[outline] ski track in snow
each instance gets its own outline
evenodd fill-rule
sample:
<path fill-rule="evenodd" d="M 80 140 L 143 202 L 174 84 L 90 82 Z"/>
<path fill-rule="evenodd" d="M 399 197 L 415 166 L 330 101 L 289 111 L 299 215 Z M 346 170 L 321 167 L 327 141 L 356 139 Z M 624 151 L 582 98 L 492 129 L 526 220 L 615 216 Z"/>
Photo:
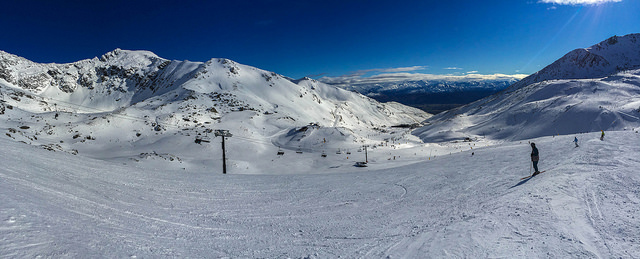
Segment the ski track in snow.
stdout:
<path fill-rule="evenodd" d="M 214 175 L 204 171 L 151 170 L 56 152 L 50 152 L 1 138 L 3 167 L 0 171 L 0 252 L 3 257 L 274 257 L 347 258 L 439 258 L 444 257 L 491 258 L 536 257 L 567 258 L 640 258 L 640 177 L 637 173 L 640 135 L 632 132 L 609 132 L 605 141 L 598 140 L 597 132 L 577 135 L 582 141 L 579 148 L 573 148 L 573 135 L 534 139 L 541 152 L 540 168 L 547 171 L 520 185 L 518 179 L 529 173 L 529 141 L 510 142 L 476 149 L 474 157 L 465 152 L 442 156 L 432 160 L 395 168 L 361 172 L 356 168 L 350 173 L 275 175 Z"/>

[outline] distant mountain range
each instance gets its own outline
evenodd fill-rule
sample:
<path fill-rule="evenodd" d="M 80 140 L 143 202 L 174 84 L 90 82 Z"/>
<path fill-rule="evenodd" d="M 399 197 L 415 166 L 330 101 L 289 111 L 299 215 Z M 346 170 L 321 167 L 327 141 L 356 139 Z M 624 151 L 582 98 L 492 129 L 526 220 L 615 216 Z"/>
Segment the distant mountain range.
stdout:
<path fill-rule="evenodd" d="M 508 86 L 518 81 L 515 77 L 506 77 L 505 78 L 487 79 L 475 78 L 455 79 L 442 79 L 424 80 L 406 81 L 367 83 L 362 83 L 347 85 L 338 85 L 345 90 L 355 91 L 370 96 L 374 96 L 381 93 L 390 93 L 390 92 L 406 94 L 417 93 L 431 93 L 454 92 L 477 90 L 489 90 L 493 91 L 505 89 Z"/>
<path fill-rule="evenodd" d="M 434 142 L 458 140 L 469 138 L 487 138 L 505 140 L 520 140 L 552 135 L 614 130 L 637 130 L 640 126 L 640 34 L 632 34 L 624 36 L 615 36 L 588 48 L 574 50 L 540 71 L 529 76 L 498 93 L 467 105 L 441 113 L 427 120 L 427 125 L 413 132 L 426 142 Z"/>
<path fill-rule="evenodd" d="M 358 92 L 382 102 L 398 102 L 421 109 L 434 114 L 472 102 L 495 93 L 504 89 L 516 82 L 522 77 L 518 76 L 498 75 L 493 75 L 489 77 L 480 75 L 467 75 L 463 76 L 440 76 L 436 79 L 406 80 L 397 81 L 392 78 L 384 80 L 362 80 L 362 82 L 344 82 L 337 80 L 331 80 L 323 77 L 319 80 L 329 83 L 347 90 Z"/>
<path fill-rule="evenodd" d="M 511 78 L 507 79 L 474 81 L 423 80 L 419 81 L 410 81 L 393 83 L 391 82 L 380 85 L 359 86 L 357 91 L 377 100 L 381 102 L 397 102 L 424 110 L 430 113 L 435 114 L 467 104 L 498 92 L 504 89 L 518 80 Z"/>

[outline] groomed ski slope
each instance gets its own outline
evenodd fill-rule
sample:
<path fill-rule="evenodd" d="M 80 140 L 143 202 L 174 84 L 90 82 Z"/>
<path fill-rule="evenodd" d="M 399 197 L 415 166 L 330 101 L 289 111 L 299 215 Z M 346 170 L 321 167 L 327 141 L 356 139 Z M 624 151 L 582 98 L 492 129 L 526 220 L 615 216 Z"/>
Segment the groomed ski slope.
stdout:
<path fill-rule="evenodd" d="M 534 139 L 541 153 L 540 169 L 547 171 L 526 182 L 519 182 L 530 170 L 528 141 L 505 143 L 471 150 L 401 167 L 376 171 L 361 171 L 354 167 L 351 173 L 279 175 L 215 175 L 208 172 L 151 170 L 59 152 L 53 152 L 1 138 L 0 164 L 0 257 L 18 258 L 49 257 L 76 257 L 147 258 L 170 257 L 245 258 L 383 258 L 461 258 L 640 258 L 640 134 L 630 131 L 608 132 L 603 142 L 599 140 L 599 132 L 577 135 L 581 147 L 574 148 L 572 135 Z"/>

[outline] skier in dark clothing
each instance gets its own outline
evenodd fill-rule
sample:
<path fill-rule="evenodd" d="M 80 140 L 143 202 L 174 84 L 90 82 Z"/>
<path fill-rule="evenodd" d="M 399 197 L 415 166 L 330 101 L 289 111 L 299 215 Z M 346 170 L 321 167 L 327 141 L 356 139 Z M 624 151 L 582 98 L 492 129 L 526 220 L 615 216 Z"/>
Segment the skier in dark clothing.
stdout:
<path fill-rule="evenodd" d="M 533 163 L 533 167 L 535 170 L 534 174 L 532 175 L 535 175 L 540 173 L 538 169 L 539 153 L 538 149 L 536 148 L 535 143 L 531 143 L 532 151 L 531 155 L 531 159 Z"/>

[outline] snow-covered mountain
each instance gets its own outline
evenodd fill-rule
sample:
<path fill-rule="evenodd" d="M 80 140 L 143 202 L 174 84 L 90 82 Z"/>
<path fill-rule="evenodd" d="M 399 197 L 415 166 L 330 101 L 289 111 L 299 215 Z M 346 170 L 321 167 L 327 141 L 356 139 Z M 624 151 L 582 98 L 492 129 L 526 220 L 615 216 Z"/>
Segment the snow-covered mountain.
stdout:
<path fill-rule="evenodd" d="M 428 120 L 428 125 L 413 132 L 425 141 L 433 142 L 480 137 L 505 140 L 519 140 L 552 135 L 614 130 L 629 130 L 640 127 L 640 68 L 640 33 L 611 38 L 589 48 L 572 51 L 551 65 L 496 94 L 470 104 L 437 115 Z"/>
<path fill-rule="evenodd" d="M 640 68 L 640 37 L 640 33 L 621 36 L 613 36 L 608 39 L 590 47 L 573 50 L 551 64 L 539 71 L 523 79 L 513 86 L 516 88 L 547 80 L 558 79 L 579 79 L 602 78 L 621 71 L 630 70 Z"/>
<path fill-rule="evenodd" d="M 319 152 L 325 149 L 356 148 L 364 144 L 376 143 L 395 136 L 389 132 L 392 126 L 417 124 L 430 116 L 420 110 L 397 104 L 382 104 L 365 96 L 308 79 L 294 83 L 279 74 L 240 64 L 227 59 L 212 59 L 206 62 L 174 61 L 163 59 L 148 51 L 131 51 L 117 49 L 100 57 L 67 64 L 40 64 L 0 51 L 0 83 L 5 109 L 2 128 L 15 140 L 37 145 L 104 158 L 136 159 L 153 157 L 177 161 L 189 157 L 205 160 L 210 154 L 202 154 L 201 146 L 193 144 L 195 137 L 209 139 L 213 137 L 212 130 L 226 129 L 245 144 L 263 152 L 277 148 Z M 189 154 L 176 154 L 177 146 L 189 146 L 194 151 Z"/>

